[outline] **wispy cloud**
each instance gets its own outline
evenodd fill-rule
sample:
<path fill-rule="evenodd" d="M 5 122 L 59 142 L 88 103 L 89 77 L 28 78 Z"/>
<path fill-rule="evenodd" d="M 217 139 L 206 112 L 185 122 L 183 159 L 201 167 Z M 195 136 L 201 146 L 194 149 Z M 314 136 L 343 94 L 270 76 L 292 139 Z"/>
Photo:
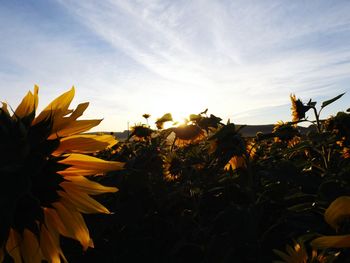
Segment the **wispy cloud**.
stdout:
<path fill-rule="evenodd" d="M 9 36 L 8 41 L 1 47 L 8 51 L 5 58 L 14 65 L 15 72 L 7 72 L 0 67 L 0 80 L 2 84 L 16 82 L 17 70 L 23 78 L 22 83 L 40 81 L 45 85 L 63 85 L 76 84 L 83 92 L 82 99 L 92 99 L 95 109 L 91 115 L 102 112 L 106 120 L 105 129 L 123 128 L 128 120 L 137 121 L 145 111 L 157 116 L 167 111 L 182 115 L 200 111 L 207 107 L 215 114 L 244 122 L 250 121 L 256 116 L 255 123 L 261 123 L 261 112 L 269 112 L 271 107 L 279 112 L 283 104 L 287 110 L 281 112 L 281 119 L 288 118 L 289 94 L 293 92 L 302 97 L 321 99 L 345 91 L 344 83 L 350 80 L 350 3 L 346 1 L 289 2 L 273 1 L 214 1 L 206 0 L 184 1 L 111 1 L 91 1 L 57 0 L 57 4 L 62 8 L 61 12 L 71 20 L 73 28 L 65 27 L 55 36 L 44 30 L 37 30 L 36 23 L 26 24 L 21 21 L 14 21 L 9 30 L 22 32 L 15 37 L 16 42 L 33 40 L 29 50 L 20 45 L 11 45 L 15 40 L 10 32 L 1 33 Z M 276 119 L 263 118 L 267 122 L 272 122 Z"/>

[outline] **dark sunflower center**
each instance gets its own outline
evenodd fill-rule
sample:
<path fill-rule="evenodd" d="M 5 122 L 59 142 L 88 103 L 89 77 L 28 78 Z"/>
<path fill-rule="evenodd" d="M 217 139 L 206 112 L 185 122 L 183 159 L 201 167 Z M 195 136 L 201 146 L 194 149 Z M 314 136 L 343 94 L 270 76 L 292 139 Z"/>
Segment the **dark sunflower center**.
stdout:
<path fill-rule="evenodd" d="M 173 158 L 170 163 L 169 171 L 171 174 L 172 175 L 177 176 L 175 175 L 179 175 L 181 174 L 182 166 L 182 162 L 181 160 L 177 158 Z"/>
<path fill-rule="evenodd" d="M 61 164 L 56 163 L 59 159 L 51 156 L 52 152 L 59 146 L 59 139 L 53 140 L 47 140 L 51 130 L 51 121 L 47 120 L 31 126 L 31 121 L 23 121 L 23 119 L 12 118 L 9 114 L 0 110 L 0 175 L 0 245 L 6 241 L 9 228 L 12 227 L 21 232 L 25 227 L 37 233 L 37 226 L 36 222 L 43 222 L 43 212 L 42 207 L 50 207 L 52 203 L 59 199 L 57 192 L 60 188 L 59 184 L 63 181 L 62 177 L 56 172 L 66 168 Z"/>

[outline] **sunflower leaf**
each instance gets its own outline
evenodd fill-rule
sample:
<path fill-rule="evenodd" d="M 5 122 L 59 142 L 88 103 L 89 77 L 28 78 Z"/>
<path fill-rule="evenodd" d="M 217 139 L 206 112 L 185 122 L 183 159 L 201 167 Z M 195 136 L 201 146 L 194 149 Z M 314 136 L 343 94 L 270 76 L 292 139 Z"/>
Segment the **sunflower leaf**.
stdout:
<path fill-rule="evenodd" d="M 334 102 L 343 96 L 345 93 L 343 93 L 329 100 L 323 102 L 321 106 L 321 108 L 323 108 Z"/>

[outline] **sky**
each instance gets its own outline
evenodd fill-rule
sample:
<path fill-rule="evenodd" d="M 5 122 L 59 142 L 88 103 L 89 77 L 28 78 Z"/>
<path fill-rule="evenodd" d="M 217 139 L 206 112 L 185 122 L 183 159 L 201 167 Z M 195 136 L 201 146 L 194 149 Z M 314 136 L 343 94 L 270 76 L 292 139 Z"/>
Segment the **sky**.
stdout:
<path fill-rule="evenodd" d="M 193 113 L 198 113 L 208 108 L 208 113 L 239 124 L 265 124 L 291 120 L 290 97 L 291 92 L 306 102 L 311 98 L 320 106 L 323 101 L 347 92 L 342 98 L 324 110 L 322 118 L 350 108 L 350 1 L 298 1 L 281 0 L 277 1 L 223 0 L 123 0 L 83 0 L 0 0 L 0 100 L 8 103 L 15 109 L 22 98 L 35 84 L 39 85 L 39 111 L 57 96 L 75 86 L 76 92 L 72 107 L 89 100 L 90 104 L 82 119 L 105 119 L 94 131 L 121 131 L 134 124 L 145 121 L 141 116 L 145 113 L 151 114 L 150 123 L 169 111 L 177 121 Z"/>

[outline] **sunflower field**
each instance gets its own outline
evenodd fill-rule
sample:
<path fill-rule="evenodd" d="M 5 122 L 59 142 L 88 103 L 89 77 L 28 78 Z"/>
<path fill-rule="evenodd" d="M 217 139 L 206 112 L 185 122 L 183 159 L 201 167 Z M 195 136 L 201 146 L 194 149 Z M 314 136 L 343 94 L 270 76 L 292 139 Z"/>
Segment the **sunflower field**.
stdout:
<path fill-rule="evenodd" d="M 318 104 L 310 99 L 306 104 L 291 94 L 291 122 L 277 122 L 271 133 L 258 133 L 251 137 L 242 136 L 245 126 L 224 121 L 207 111 L 190 115 L 186 123 L 165 128 L 172 119 L 170 112 L 158 118 L 154 127 L 149 124 L 150 114 L 144 114 L 145 122 L 133 126 L 126 140 L 119 141 L 110 134 L 87 134 L 88 130 L 99 124 L 100 120 L 79 120 L 89 103 L 79 104 L 75 110 L 68 109 L 74 95 L 74 88 L 58 97 L 40 113 L 36 114 L 38 102 L 38 86 L 33 93 L 29 91 L 15 111 L 4 102 L 0 111 L 0 168 L 1 174 L 0 195 L 0 262 L 29 263 L 58 262 L 285 262 L 289 263 L 324 262 L 350 262 L 350 109 L 337 113 L 326 119 L 322 116 L 322 109 L 341 98 L 343 94 Z M 299 123 L 309 123 L 308 129 L 300 129 Z"/>

